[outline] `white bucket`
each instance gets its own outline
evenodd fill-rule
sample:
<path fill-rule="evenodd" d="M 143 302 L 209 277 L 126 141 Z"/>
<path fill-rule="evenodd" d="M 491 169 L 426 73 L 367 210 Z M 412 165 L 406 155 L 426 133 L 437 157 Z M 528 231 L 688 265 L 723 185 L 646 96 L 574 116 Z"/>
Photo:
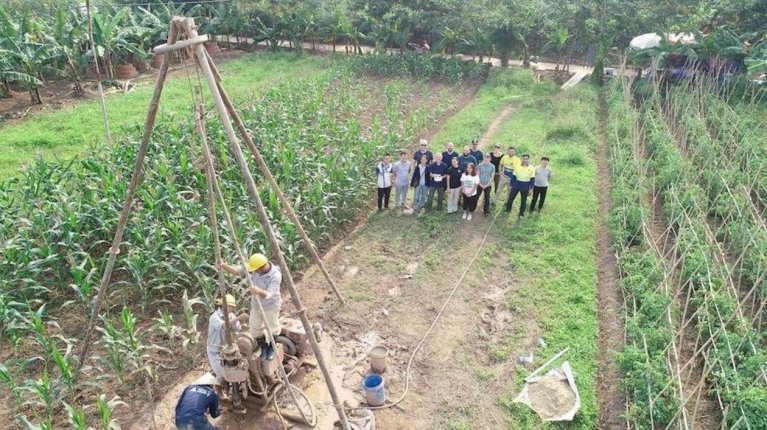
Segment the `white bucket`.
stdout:
<path fill-rule="evenodd" d="M 387 367 L 388 347 L 381 345 L 377 345 L 370 350 L 369 355 L 371 362 L 371 369 L 375 372 L 380 374 L 385 372 Z"/>

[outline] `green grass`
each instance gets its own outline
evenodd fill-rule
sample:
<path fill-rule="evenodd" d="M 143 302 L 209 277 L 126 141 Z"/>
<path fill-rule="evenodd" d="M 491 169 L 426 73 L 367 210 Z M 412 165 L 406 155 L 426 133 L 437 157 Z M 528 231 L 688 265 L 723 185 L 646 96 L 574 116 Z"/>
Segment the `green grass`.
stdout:
<path fill-rule="evenodd" d="M 90 146 L 104 141 L 103 125 L 99 103 L 95 100 L 77 104 L 71 107 L 51 112 L 43 112 L 19 123 L 0 128 L 0 180 L 15 175 L 21 167 L 37 157 L 48 159 L 68 159 L 80 154 Z M 332 61 L 325 57 L 297 56 L 290 54 L 254 54 L 226 63 L 221 66 L 224 87 L 235 103 L 251 98 L 287 76 L 308 75 L 319 72 Z M 138 88 L 128 93 L 112 94 L 105 97 L 113 140 L 138 125 L 142 127 L 155 83 L 151 80 L 140 84 Z M 167 80 L 163 92 L 157 121 L 172 121 L 176 118 L 189 118 L 192 107 L 189 81 L 183 73 Z M 197 79 L 194 67 L 188 68 L 193 84 Z"/>
<path fill-rule="evenodd" d="M 451 141 L 455 143 L 458 153 L 463 145 L 468 145 L 471 139 L 480 138 L 487 130 L 489 125 L 507 105 L 521 103 L 536 96 L 543 96 L 556 92 L 556 86 L 551 83 L 533 84 L 532 71 L 524 70 L 517 70 L 513 71 L 494 71 L 485 84 L 481 87 L 473 101 L 448 121 L 434 139 L 431 146 L 433 150 L 441 150 L 447 142 Z"/>
<path fill-rule="evenodd" d="M 595 247 L 597 212 L 597 200 L 595 195 L 596 167 L 594 156 L 596 145 L 596 103 L 594 89 L 583 86 L 555 97 L 555 104 L 534 102 L 523 104 L 498 134 L 499 140 L 514 143 L 520 152 L 530 152 L 534 163 L 543 155 L 549 156 L 555 175 L 551 182 L 543 214 L 516 221 L 519 199 L 515 203 L 508 221 L 503 214 L 499 220 L 508 237 L 507 250 L 511 256 L 513 276 L 519 288 L 506 298 L 510 308 L 536 319 L 542 336 L 547 341 L 547 347 L 536 351 L 536 363 L 540 364 L 564 348 L 571 347 L 565 358 L 573 367 L 583 406 L 571 424 L 544 424 L 528 407 L 510 402 L 522 386 L 527 370 L 518 370 L 515 391 L 501 394 L 500 402 L 508 408 L 511 418 L 511 428 L 567 428 L 596 429 L 597 411 L 595 393 L 597 365 L 597 327 Z M 520 339 L 510 339 L 510 343 L 518 343 Z"/>

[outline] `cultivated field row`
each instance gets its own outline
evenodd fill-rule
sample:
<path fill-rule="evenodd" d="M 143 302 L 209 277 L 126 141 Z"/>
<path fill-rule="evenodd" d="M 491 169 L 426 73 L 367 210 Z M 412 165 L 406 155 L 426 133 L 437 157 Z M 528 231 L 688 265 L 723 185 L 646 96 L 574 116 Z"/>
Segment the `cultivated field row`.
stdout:
<path fill-rule="evenodd" d="M 712 122 L 702 129 L 694 127 L 696 118 L 705 118 L 705 114 L 688 108 L 702 105 L 680 94 L 658 89 L 638 110 L 631 105 L 632 96 L 628 90 L 613 89 L 615 114 L 614 143 L 615 182 L 625 184 L 615 190 L 614 231 L 621 255 L 622 285 L 627 293 L 627 345 L 624 362 L 628 365 L 625 383 L 629 393 L 629 422 L 640 429 L 648 425 L 687 428 L 710 428 L 721 422 L 722 428 L 758 428 L 764 425 L 764 405 L 750 400 L 767 396 L 767 379 L 764 368 L 764 341 L 761 326 L 764 313 L 765 241 L 763 224 L 758 215 L 759 185 L 732 170 L 736 164 L 724 160 L 753 161 L 747 138 L 738 140 L 742 151 L 722 149 L 720 143 L 710 138 Z M 638 315 L 653 322 L 652 326 L 631 324 Z M 725 126 L 713 123 L 718 136 L 726 136 Z M 708 98 L 716 100 L 719 94 L 706 94 Z M 644 356 L 644 365 L 635 363 Z M 761 166 L 752 166 L 759 173 Z"/>

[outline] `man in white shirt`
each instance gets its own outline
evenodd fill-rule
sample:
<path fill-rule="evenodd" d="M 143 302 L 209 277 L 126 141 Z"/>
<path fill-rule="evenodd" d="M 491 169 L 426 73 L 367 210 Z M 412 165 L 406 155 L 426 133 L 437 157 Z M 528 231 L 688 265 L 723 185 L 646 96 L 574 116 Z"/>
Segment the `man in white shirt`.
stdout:
<path fill-rule="evenodd" d="M 376 166 L 377 184 L 378 195 L 377 196 L 377 202 L 378 210 L 381 211 L 385 208 L 388 210 L 392 184 L 392 171 L 393 167 L 391 163 L 391 157 L 389 153 L 385 153 L 381 162 Z"/>

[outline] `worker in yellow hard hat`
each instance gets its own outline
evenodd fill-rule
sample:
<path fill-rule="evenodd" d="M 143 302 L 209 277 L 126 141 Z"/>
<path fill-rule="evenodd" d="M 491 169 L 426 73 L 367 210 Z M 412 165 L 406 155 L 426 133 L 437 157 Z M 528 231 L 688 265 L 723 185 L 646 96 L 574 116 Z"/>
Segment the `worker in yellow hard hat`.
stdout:
<path fill-rule="evenodd" d="M 236 308 L 234 295 L 226 294 L 222 301 L 220 297 L 216 302 L 218 309 L 210 315 L 209 319 L 207 343 L 207 353 L 210 365 L 215 375 L 220 378 L 222 377 L 222 369 L 219 357 L 219 352 L 222 346 L 226 344 L 224 317 L 223 306 L 227 306 L 227 310 L 230 320 L 230 326 L 233 331 L 233 336 L 241 331 L 240 322 L 246 318 L 248 314 L 242 314 L 239 318 L 235 316 Z M 231 340 L 236 341 L 236 339 Z"/>
<path fill-rule="evenodd" d="M 273 355 L 274 349 L 267 343 L 266 326 L 258 309 L 257 303 L 260 302 L 266 316 L 269 328 L 274 336 L 280 334 L 281 330 L 279 315 L 282 302 L 280 291 L 282 276 L 279 267 L 270 262 L 264 254 L 258 253 L 249 256 L 246 268 L 223 264 L 222 269 L 233 275 L 245 276 L 246 272 L 250 275 L 253 286 L 251 290 L 251 305 L 249 323 L 250 333 L 262 349 L 262 357 L 269 358 Z"/>

